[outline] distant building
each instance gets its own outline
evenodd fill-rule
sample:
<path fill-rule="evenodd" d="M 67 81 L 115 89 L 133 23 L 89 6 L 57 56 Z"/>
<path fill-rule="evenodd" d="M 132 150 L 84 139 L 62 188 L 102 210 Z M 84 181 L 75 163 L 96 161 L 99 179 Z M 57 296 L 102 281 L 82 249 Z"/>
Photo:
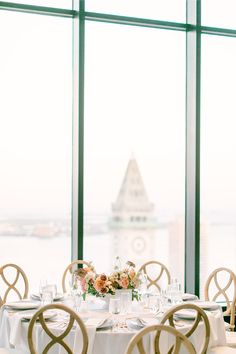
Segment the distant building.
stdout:
<path fill-rule="evenodd" d="M 112 205 L 112 215 L 109 224 L 110 230 L 112 230 L 113 244 L 113 256 L 119 256 L 124 260 L 130 260 L 138 265 L 151 258 L 154 256 L 155 252 L 154 236 L 157 223 L 153 213 L 154 211 L 154 204 L 149 201 L 136 159 L 131 158 L 128 164 L 126 172 L 119 192 L 116 201 Z"/>

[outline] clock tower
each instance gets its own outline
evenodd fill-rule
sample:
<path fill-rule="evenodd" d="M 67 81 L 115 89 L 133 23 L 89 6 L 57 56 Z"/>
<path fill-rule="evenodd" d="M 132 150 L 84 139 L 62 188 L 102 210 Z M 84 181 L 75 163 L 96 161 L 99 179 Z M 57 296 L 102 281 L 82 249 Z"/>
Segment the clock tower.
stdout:
<path fill-rule="evenodd" d="M 126 261 L 129 260 L 133 262 L 138 266 L 142 265 L 145 261 L 153 258 L 155 253 L 155 230 L 157 226 L 156 220 L 153 214 L 154 210 L 154 205 L 149 201 L 136 159 L 132 157 L 128 163 L 123 181 L 120 188 L 116 201 L 112 205 L 112 215 L 110 219 L 109 226 L 112 232 L 113 242 L 113 260 L 116 256 L 120 256 L 122 260 Z"/>

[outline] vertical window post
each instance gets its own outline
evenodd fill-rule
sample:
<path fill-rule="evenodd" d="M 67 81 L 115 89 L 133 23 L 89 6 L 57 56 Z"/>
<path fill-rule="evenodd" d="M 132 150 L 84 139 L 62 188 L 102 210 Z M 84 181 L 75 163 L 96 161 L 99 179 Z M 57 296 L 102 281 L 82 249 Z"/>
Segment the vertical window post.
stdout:
<path fill-rule="evenodd" d="M 72 212 L 72 260 L 79 259 L 83 259 L 83 190 L 84 186 L 83 173 L 84 161 L 83 157 L 84 151 L 83 145 L 84 145 L 84 69 L 84 0 L 76 1 L 73 1 L 73 9 L 78 14 L 74 16 L 73 23 L 73 165 Z"/>
<path fill-rule="evenodd" d="M 201 43 L 201 0 L 187 0 L 187 23 L 188 27 L 186 44 L 187 46 L 186 75 L 187 79 L 186 86 L 186 187 L 185 240 L 185 277 L 186 291 L 194 294 L 199 295 L 199 282 L 200 264 L 199 260 L 200 254 L 200 65 Z"/>

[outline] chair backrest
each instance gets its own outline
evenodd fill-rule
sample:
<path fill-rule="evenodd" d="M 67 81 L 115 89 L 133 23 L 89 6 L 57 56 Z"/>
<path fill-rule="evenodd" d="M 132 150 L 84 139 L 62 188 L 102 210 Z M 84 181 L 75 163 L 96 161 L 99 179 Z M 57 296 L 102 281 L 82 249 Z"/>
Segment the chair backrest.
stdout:
<path fill-rule="evenodd" d="M 174 328 L 170 326 L 162 325 L 153 325 L 145 328 L 138 332 L 130 341 L 124 354 L 132 354 L 135 347 L 139 354 L 147 354 L 151 351 L 145 349 L 143 341 L 143 337 L 149 333 L 154 332 L 156 334 L 153 338 L 153 342 L 154 350 L 155 354 L 166 353 L 166 351 L 162 351 L 160 347 L 160 341 L 156 340 L 157 334 L 159 338 L 162 335 L 160 334 L 165 332 L 170 335 L 174 338 L 174 343 L 170 349 L 169 348 L 168 354 L 176 354 L 181 353 L 182 345 L 186 348 L 189 354 L 197 354 L 191 342 L 187 338 L 187 337 Z"/>
<path fill-rule="evenodd" d="M 29 289 L 28 280 L 26 275 L 24 272 L 18 265 L 9 263 L 4 265 L 0 267 L 0 278 L 3 282 L 6 287 L 6 289 L 5 293 L 1 295 L 0 305 L 5 303 L 10 292 L 14 292 L 18 295 L 16 296 L 20 299 L 24 299 L 27 298 Z M 16 272 L 15 280 L 11 281 L 8 278 L 8 271 L 12 271 Z M 17 286 L 22 279 L 24 288 L 22 294 L 21 292 L 17 287 Z"/>
<path fill-rule="evenodd" d="M 190 328 L 188 325 L 186 333 L 183 334 L 188 338 L 192 335 L 197 328 L 200 322 L 201 321 L 202 321 L 205 327 L 205 338 L 202 338 L 203 343 L 202 347 L 200 351 L 197 352 L 200 354 L 206 354 L 209 343 L 210 337 L 210 326 L 208 318 L 205 312 L 201 308 L 194 304 L 189 303 L 185 303 L 185 304 L 176 305 L 166 312 L 160 322 L 160 324 L 166 324 L 166 323 L 175 328 L 177 321 L 176 323 L 175 317 L 176 313 L 182 310 L 194 310 L 193 315 L 194 319 L 193 323 L 189 321 Z M 157 339 L 158 341 L 158 337 L 157 335 Z"/>
<path fill-rule="evenodd" d="M 226 309 L 223 313 L 224 316 L 230 316 L 230 329 L 234 330 L 233 329 L 235 324 L 235 317 L 236 295 L 236 277 L 235 273 L 231 270 L 227 268 L 222 267 L 214 270 L 209 276 L 206 282 L 204 291 L 205 299 L 213 301 L 220 300 L 220 297 L 224 299 L 226 305 Z M 220 279 L 220 272 L 223 277 L 223 281 L 227 280 L 227 284 L 223 284 L 222 279 Z M 231 299 L 230 300 L 228 292 L 232 291 Z M 210 294 L 213 292 L 210 290 L 214 290 L 213 294 Z M 226 278 L 228 274 L 228 279 Z"/>
<path fill-rule="evenodd" d="M 50 338 L 51 339 L 42 351 L 43 354 L 47 354 L 52 347 L 56 344 L 61 345 L 68 354 L 74 354 L 72 350 L 69 346 L 64 340 L 73 327 L 75 321 L 77 325 L 78 325 L 82 333 L 83 342 L 81 351 L 80 353 L 76 352 L 76 354 L 87 354 L 88 344 L 88 337 L 86 328 L 83 322 L 79 316 L 70 308 L 64 305 L 60 304 L 51 304 L 43 307 L 38 310 L 34 315 L 31 320 L 29 324 L 28 331 L 28 343 L 31 354 L 39 354 L 35 348 L 33 332 L 36 321 L 41 325 L 43 329 Z M 49 328 L 44 318 L 44 312 L 49 310 L 60 310 L 64 312 L 69 315 L 68 320 L 68 324 L 63 333 L 58 336 L 53 334 Z"/>
<path fill-rule="evenodd" d="M 63 293 L 65 293 L 67 292 L 66 283 L 66 278 L 69 272 L 72 275 L 73 272 L 77 269 L 78 265 L 85 265 L 87 267 L 91 267 L 91 265 L 90 263 L 83 260 L 76 260 L 67 266 L 63 274 L 62 281 L 62 285 Z"/>
<path fill-rule="evenodd" d="M 163 277 L 164 279 L 165 275 L 166 277 L 167 284 L 165 285 L 170 284 L 170 282 L 171 278 L 170 273 L 166 266 L 160 262 L 156 261 L 151 261 L 144 263 L 139 270 L 138 273 L 144 272 L 146 275 L 148 282 L 147 287 L 150 288 L 151 286 L 155 286 L 160 292 L 161 288 L 161 287 L 159 283 Z M 150 269 L 147 268 L 152 267 L 152 273 L 150 276 Z M 155 278 L 151 278 L 154 274 L 155 272 Z"/>

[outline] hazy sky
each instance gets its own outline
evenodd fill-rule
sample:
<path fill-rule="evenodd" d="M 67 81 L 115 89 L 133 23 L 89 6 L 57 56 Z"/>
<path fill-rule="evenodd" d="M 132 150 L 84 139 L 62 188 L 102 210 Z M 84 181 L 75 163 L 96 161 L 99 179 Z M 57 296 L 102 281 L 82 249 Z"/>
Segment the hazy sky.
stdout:
<path fill-rule="evenodd" d="M 110 211 L 111 203 L 116 199 L 129 159 L 133 153 L 138 162 L 150 200 L 155 204 L 157 213 L 164 210 L 182 213 L 184 209 L 185 119 L 185 33 L 89 22 L 86 24 L 85 109 L 85 212 L 102 213 Z M 69 213 L 71 202 L 71 167 L 72 125 L 71 100 L 72 20 L 56 18 L 0 11 L 1 50 L 0 63 L 0 116 L 1 120 L 0 139 L 1 180 L 0 189 L 0 211 L 2 215 L 14 212 L 29 213 Z M 202 205 L 204 210 L 219 209 L 235 210 L 236 197 L 235 180 L 235 109 L 236 39 L 203 35 L 202 42 Z M 203 24 L 235 27 L 233 12 L 236 7 L 235 1 L 224 1 L 224 9 L 229 9 L 228 13 L 222 11 L 222 0 L 203 1 Z M 184 0 L 154 1 L 149 0 L 142 16 L 148 18 L 157 12 L 161 19 L 184 21 Z M 87 8 L 92 11 L 113 11 L 118 14 L 141 16 L 141 1 L 135 0 L 135 8 L 132 1 L 103 1 L 87 0 Z M 48 5 L 53 6 L 52 0 Z"/>

